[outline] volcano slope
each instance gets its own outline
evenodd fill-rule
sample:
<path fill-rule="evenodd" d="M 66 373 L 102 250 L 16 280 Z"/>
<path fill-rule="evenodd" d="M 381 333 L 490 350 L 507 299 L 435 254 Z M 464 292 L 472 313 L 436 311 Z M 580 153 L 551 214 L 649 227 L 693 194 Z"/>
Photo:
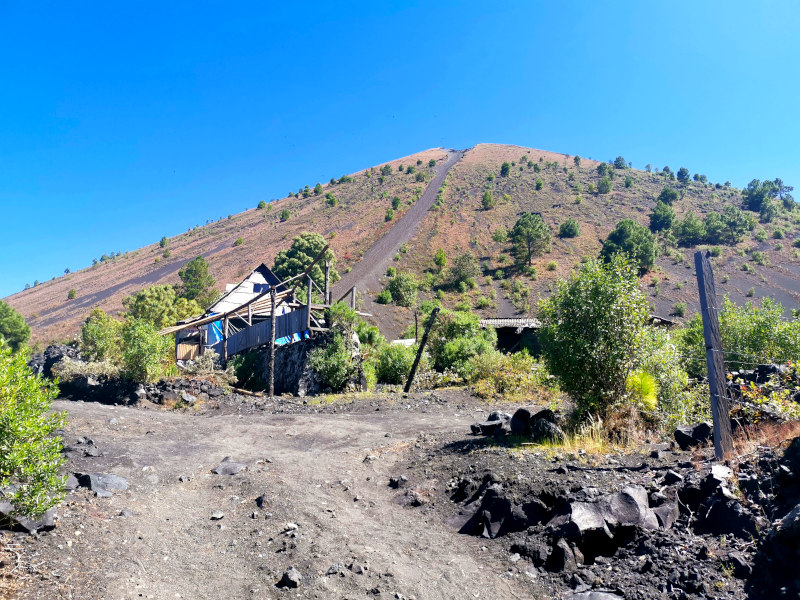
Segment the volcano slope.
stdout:
<path fill-rule="evenodd" d="M 534 314 L 537 299 L 551 293 L 555 283 L 588 256 L 596 256 L 609 232 L 623 219 L 633 219 L 645 226 L 664 186 L 677 190 L 680 197 L 673 205 L 679 219 L 692 210 L 699 218 L 711 211 L 721 212 L 726 205 L 742 206 L 741 191 L 730 186 L 699 181 L 677 182 L 664 173 L 611 167 L 611 190 L 599 194 L 599 161 L 512 145 L 480 144 L 463 152 L 432 149 L 330 181 L 316 194 L 312 186 L 286 198 L 199 226 L 168 239 L 169 255 L 156 243 L 15 294 L 6 299 L 31 325 L 35 342 L 73 336 L 90 309 L 97 306 L 111 313 L 120 311 L 122 298 L 148 285 L 178 283 L 177 270 L 197 254 L 205 256 L 220 289 L 223 283 L 236 281 L 262 261 L 271 265 L 277 252 L 288 247 L 293 237 L 306 230 L 324 235 L 337 256 L 337 268 L 344 278 L 336 288 L 343 294 L 352 284 L 364 289 L 364 305 L 390 338 L 396 337 L 414 319 L 409 309 L 376 305 L 372 301 L 386 282 L 382 278 L 388 265 L 434 281 L 421 297 L 444 294 L 444 305 L 466 304 L 484 316 Z M 796 211 L 782 213 L 772 223 L 760 224 L 738 244 L 720 247 L 714 259 L 718 290 L 738 303 L 771 295 L 789 310 L 800 302 L 800 252 L 794 247 Z M 664 248 L 653 270 L 640 279 L 657 315 L 668 316 L 677 303 L 686 303 L 686 318 L 698 309 L 691 248 Z M 554 235 L 551 251 L 533 260 L 534 271 L 523 272 L 515 267 L 507 234 L 522 212 L 539 212 Z M 444 249 L 451 265 L 456 255 L 469 250 L 480 260 L 481 269 L 476 288 L 462 293 L 450 285 L 447 270 L 440 274 L 433 261 L 437 248 Z M 558 228 L 569 217 L 580 223 L 580 235 L 571 239 L 557 237 Z M 497 206 L 486 211 L 481 205 L 484 192 L 491 191 Z M 396 203 L 395 217 L 387 221 L 387 209 Z M 71 288 L 76 289 L 76 299 L 66 299 Z M 508 173 L 503 176 L 502 163 L 509 163 Z M 287 220 L 281 221 L 283 210 L 289 211 Z"/>

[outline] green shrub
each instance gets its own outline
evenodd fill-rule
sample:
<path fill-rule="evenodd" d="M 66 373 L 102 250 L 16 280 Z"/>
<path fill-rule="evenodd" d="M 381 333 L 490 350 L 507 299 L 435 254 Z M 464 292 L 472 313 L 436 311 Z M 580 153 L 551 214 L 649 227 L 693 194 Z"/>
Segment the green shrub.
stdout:
<path fill-rule="evenodd" d="M 118 363 L 121 357 L 122 336 L 122 323 L 108 315 L 102 309 L 94 308 L 86 319 L 81 329 L 80 347 L 83 354 L 91 361 L 108 361 L 112 363 Z"/>
<path fill-rule="evenodd" d="M 629 176 L 626 176 L 624 183 L 624 187 L 627 188 L 628 188 L 632 187 L 633 183 L 633 179 Z"/>
<path fill-rule="evenodd" d="M 458 256 L 453 260 L 453 264 L 451 268 L 451 274 L 453 282 L 457 285 L 462 281 L 469 287 L 474 287 L 474 285 L 470 285 L 469 281 L 474 279 L 480 275 L 481 271 L 478 261 L 470 251 L 466 251 Z"/>
<path fill-rule="evenodd" d="M 650 220 L 650 230 L 654 232 L 662 231 L 670 229 L 675 218 L 675 213 L 673 208 L 668 204 L 660 200 L 659 200 L 649 218 Z"/>
<path fill-rule="evenodd" d="M 670 206 L 680 198 L 679 192 L 669 187 L 665 186 L 662 190 L 657 199 L 658 202 L 662 202 Z"/>
<path fill-rule="evenodd" d="M 264 209 L 266 206 L 266 202 L 263 200 L 262 200 L 258 203 L 257 208 L 258 209 Z"/>
<path fill-rule="evenodd" d="M 77 293 L 75 289 L 73 288 L 71 289 L 70 289 L 68 293 L 67 298 L 69 300 L 75 299 L 77 297 Z"/>
<path fill-rule="evenodd" d="M 559 226 L 559 236 L 563 238 L 572 238 L 576 237 L 580 235 L 580 226 L 578 222 L 573 218 L 569 218 Z"/>
<path fill-rule="evenodd" d="M 380 304 L 390 304 L 392 301 L 392 295 L 387 288 L 378 293 L 376 298 L 376 302 Z"/>
<path fill-rule="evenodd" d="M 377 351 L 374 362 L 375 366 L 377 382 L 387 384 L 401 384 L 405 382 L 408 377 L 416 355 L 417 350 L 417 346 L 406 347 L 399 344 L 388 344 Z M 422 363 L 426 363 L 424 353 Z"/>
<path fill-rule="evenodd" d="M 336 332 L 325 346 L 313 349 L 309 355 L 309 366 L 318 373 L 326 385 L 335 391 L 341 391 L 356 372 L 358 365 L 350 348 L 347 347 L 342 334 Z"/>
<path fill-rule="evenodd" d="M 407 273 L 399 273 L 387 283 L 386 289 L 391 295 L 392 299 L 398 306 L 411 307 L 416 303 L 417 295 L 419 285 L 413 274 Z"/>
<path fill-rule="evenodd" d="M 447 261 L 447 257 L 444 249 L 440 247 L 437 250 L 434 257 L 434 263 L 438 268 L 440 272 L 446 267 Z"/>
<path fill-rule="evenodd" d="M 776 239 L 784 239 L 785 237 L 785 232 L 784 230 L 779 228 L 775 228 L 773 231 L 773 238 Z"/>
<path fill-rule="evenodd" d="M 385 217 L 385 221 L 392 221 L 395 215 L 395 211 L 390 207 L 386 209 Z"/>
<path fill-rule="evenodd" d="M 503 162 L 501 166 L 500 174 L 502 177 L 506 177 L 510 174 L 510 170 L 511 166 L 508 162 Z"/>
<path fill-rule="evenodd" d="M 676 302 L 673 306 L 673 314 L 679 317 L 684 317 L 686 313 L 687 306 L 685 302 Z"/>
<path fill-rule="evenodd" d="M 762 266 L 766 265 L 767 260 L 766 256 L 763 251 L 753 251 L 751 256 L 753 261 L 757 264 Z"/>
<path fill-rule="evenodd" d="M 558 265 L 556 261 L 549 261 L 546 266 L 546 270 L 550 271 L 554 271 L 557 269 Z"/>
<path fill-rule="evenodd" d="M 5 341 L 0 340 L 0 487 L 3 491 L 3 499 L 10 501 L 18 513 L 30 517 L 38 516 L 57 504 L 64 496 L 65 477 L 59 475 L 60 467 L 65 461 L 62 455 L 62 441 L 56 431 L 66 425 L 65 413 L 51 412 L 51 403 L 58 393 L 57 386 L 46 382 L 42 377 L 34 375 L 28 367 L 23 353 L 13 351 Z"/>
<path fill-rule="evenodd" d="M 627 255 L 637 266 L 640 272 L 645 272 L 651 268 L 655 262 L 656 252 L 655 242 L 652 233 L 645 227 L 630 219 L 626 219 L 619 222 L 616 227 L 609 235 L 603 244 L 600 257 L 607 262 L 615 255 L 622 253 Z"/>
<path fill-rule="evenodd" d="M 494 329 L 481 329 L 479 325 L 479 317 L 471 312 L 442 310 L 431 332 L 429 347 L 435 368 L 439 371 L 452 370 L 463 377 L 468 378 L 468 362 L 471 357 L 493 350 L 496 343 L 496 334 Z"/>
<path fill-rule="evenodd" d="M 495 350 L 475 355 L 469 359 L 466 369 L 473 393 L 479 397 L 484 398 L 502 397 L 503 399 L 526 398 L 537 395 L 541 388 L 547 384 L 548 374 L 543 364 L 532 357 L 525 351 L 507 355 Z"/>
<path fill-rule="evenodd" d="M 283 209 L 280 213 L 279 218 L 281 222 L 285 222 L 288 221 L 291 215 L 290 211 L 287 209 Z"/>
<path fill-rule="evenodd" d="M 428 167 L 431 168 L 435 167 L 436 165 L 436 160 L 434 159 L 430 159 L 428 163 Z"/>
<path fill-rule="evenodd" d="M 705 241 L 707 233 L 704 221 L 699 219 L 691 210 L 684 218 L 675 224 L 674 231 L 676 239 L 679 245 L 684 247 L 688 247 L 703 243 Z"/>
<path fill-rule="evenodd" d="M 501 243 L 506 243 L 508 239 L 508 231 L 502 227 L 498 227 L 492 234 L 492 238 L 494 242 Z M 797 242 L 800 243 L 800 238 L 798 238 Z"/>
<path fill-rule="evenodd" d="M 767 237 L 767 233 L 763 228 L 758 230 L 754 233 L 754 237 L 757 241 L 762 242 L 766 241 Z"/>
<path fill-rule="evenodd" d="M 603 176 L 600 180 L 597 185 L 597 189 L 598 193 L 603 194 L 607 194 L 611 191 L 612 187 L 611 179 L 607 176 Z"/>
<path fill-rule="evenodd" d="M 496 206 L 496 201 L 493 196 L 491 190 L 485 190 L 482 199 L 482 206 L 484 210 L 490 210 Z"/>
<path fill-rule="evenodd" d="M 398 210 L 400 206 L 401 202 L 401 200 L 398 196 L 394 196 L 392 199 L 391 204 L 393 210 Z"/>
<path fill-rule="evenodd" d="M 122 358 L 123 371 L 126 377 L 138 382 L 149 383 L 154 381 L 164 374 L 167 363 L 171 363 L 171 356 L 173 348 L 173 336 L 161 336 L 152 324 L 139 320 L 130 320 L 122 327 L 122 339 L 123 343 Z"/>
<path fill-rule="evenodd" d="M 394 277 L 397 273 L 397 271 L 395 267 L 391 266 L 389 266 L 386 271 L 386 276 L 392 278 L 390 277 Z"/>
<path fill-rule="evenodd" d="M 178 321 L 191 316 L 201 314 L 203 310 L 198 302 L 177 296 L 173 287 L 168 285 L 156 285 L 144 289 L 123 299 L 122 303 L 127 312 L 127 316 L 148 322 L 158 329 L 173 325 Z"/>
<path fill-rule="evenodd" d="M 234 247 L 239 246 L 243 244 L 243 239 L 242 237 L 238 237 L 235 241 L 233 245 Z"/>
<path fill-rule="evenodd" d="M 9 346 L 12 352 L 16 352 L 28 342 L 31 333 L 30 328 L 25 321 L 21 314 L 5 302 L 0 299 L 0 339 L 4 339 Z"/>
<path fill-rule="evenodd" d="M 535 189 L 538 191 L 543 189 L 543 181 L 541 178 L 537 178 L 535 182 Z"/>
<path fill-rule="evenodd" d="M 722 252 L 722 250 L 719 246 L 715 246 L 709 249 L 709 251 L 712 257 L 717 257 L 721 256 Z"/>
<path fill-rule="evenodd" d="M 642 331 L 645 327 L 649 309 L 647 300 L 638 286 L 635 263 L 631 263 L 619 254 L 613 254 L 606 263 L 591 259 L 566 280 L 559 282 L 556 293 L 539 303 L 539 313 L 542 324 L 540 339 L 543 354 L 549 369 L 559 380 L 562 388 L 573 397 L 580 413 L 596 413 L 603 418 L 626 398 L 627 376 L 637 368 Z"/>

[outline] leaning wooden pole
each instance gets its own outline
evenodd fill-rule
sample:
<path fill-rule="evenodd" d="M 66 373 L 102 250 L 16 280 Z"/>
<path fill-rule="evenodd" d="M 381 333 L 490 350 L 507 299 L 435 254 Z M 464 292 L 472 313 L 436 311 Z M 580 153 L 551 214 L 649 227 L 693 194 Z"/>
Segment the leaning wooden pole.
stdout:
<path fill-rule="evenodd" d="M 733 453 L 729 407 L 725 386 L 726 373 L 725 369 L 718 315 L 719 311 L 710 257 L 710 253 L 698 251 L 695 255 L 695 261 L 705 342 L 712 413 L 715 453 L 717 460 L 727 460 Z"/>
<path fill-rule="evenodd" d="M 275 369 L 276 337 L 276 294 L 274 286 L 270 289 L 271 303 L 270 339 L 269 370 L 269 395 L 271 400 L 274 399 L 274 377 Z"/>
<path fill-rule="evenodd" d="M 324 295 L 323 304 L 330 304 L 330 261 L 326 261 L 324 267 Z"/>
<path fill-rule="evenodd" d="M 413 364 L 407 381 L 404 388 L 405 393 L 409 392 L 419 364 L 431 329 L 437 317 L 439 310 L 436 306 L 431 313 L 421 341 Z"/>

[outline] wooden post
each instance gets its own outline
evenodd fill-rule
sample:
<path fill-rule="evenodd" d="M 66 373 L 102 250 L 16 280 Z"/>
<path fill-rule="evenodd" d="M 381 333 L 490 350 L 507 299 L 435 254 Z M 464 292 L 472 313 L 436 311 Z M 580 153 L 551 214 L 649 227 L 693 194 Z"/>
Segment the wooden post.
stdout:
<path fill-rule="evenodd" d="M 269 365 L 269 390 L 270 400 L 274 399 L 274 381 L 275 359 L 275 354 L 276 350 L 275 346 L 276 334 L 276 292 L 273 286 L 270 291 L 271 301 L 270 346 Z"/>
<path fill-rule="evenodd" d="M 437 307 L 432 311 L 421 341 L 407 381 L 404 388 L 405 393 L 409 392 L 425 346 L 427 342 L 428 336 L 440 309 Z"/>
<path fill-rule="evenodd" d="M 351 289 L 350 294 L 350 308 L 354 310 L 355 310 L 356 306 L 356 289 L 354 285 Z"/>
<path fill-rule="evenodd" d="M 418 312 L 416 309 L 414 312 L 415 337 L 415 341 L 419 341 L 418 332 Z"/>
<path fill-rule="evenodd" d="M 324 283 L 324 293 L 323 304 L 329 304 L 330 277 L 330 262 L 326 260 L 324 267 L 324 274 L 325 278 Z"/>
<path fill-rule="evenodd" d="M 728 400 L 725 387 L 726 375 L 718 316 L 719 311 L 709 252 L 697 251 L 695 255 L 695 262 L 698 284 L 705 342 L 712 413 L 715 453 L 717 460 L 725 460 L 731 457 L 733 451 Z"/>
<path fill-rule="evenodd" d="M 306 319 L 306 329 L 310 329 L 311 323 L 311 315 L 312 293 L 312 279 L 310 275 L 307 278 L 307 296 Z"/>
<path fill-rule="evenodd" d="M 252 326 L 252 304 L 248 304 L 248 325 L 251 326 Z"/>
<path fill-rule="evenodd" d="M 228 340 L 229 324 L 229 320 L 227 316 L 223 319 L 223 360 L 226 361 L 228 360 Z"/>

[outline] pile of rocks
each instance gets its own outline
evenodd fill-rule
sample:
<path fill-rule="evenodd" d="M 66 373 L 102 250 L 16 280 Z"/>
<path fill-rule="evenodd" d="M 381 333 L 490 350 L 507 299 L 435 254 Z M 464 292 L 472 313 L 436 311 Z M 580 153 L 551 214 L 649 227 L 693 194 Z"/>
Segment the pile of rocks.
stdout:
<path fill-rule="evenodd" d="M 471 425 L 472 434 L 478 436 L 493 436 L 501 439 L 508 435 L 520 436 L 526 438 L 535 443 L 540 443 L 548 441 L 557 441 L 564 438 L 564 433 L 560 426 L 561 416 L 549 409 L 544 409 L 532 414 L 527 408 L 520 408 L 512 415 L 496 411 L 491 413 L 485 422 L 481 422 Z"/>

